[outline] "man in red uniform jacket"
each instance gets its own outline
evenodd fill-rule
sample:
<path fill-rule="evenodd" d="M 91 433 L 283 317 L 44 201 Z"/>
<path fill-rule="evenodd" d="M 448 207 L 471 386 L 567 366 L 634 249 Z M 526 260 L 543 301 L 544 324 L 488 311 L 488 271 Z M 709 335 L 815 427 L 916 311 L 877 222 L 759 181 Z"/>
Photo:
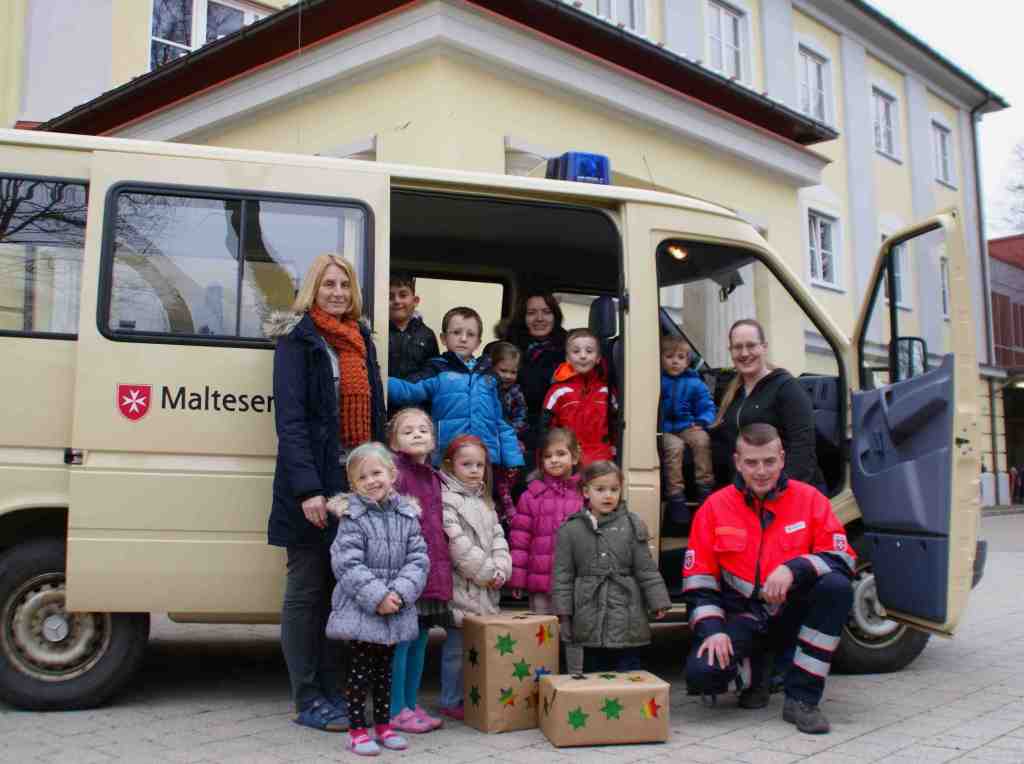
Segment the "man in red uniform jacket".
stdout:
<path fill-rule="evenodd" d="M 856 556 L 827 498 L 811 485 L 787 478 L 783 472 L 785 456 L 777 429 L 768 424 L 752 424 L 742 429 L 735 448 L 736 483 L 712 494 L 696 514 L 684 562 L 684 586 L 695 643 L 685 666 L 689 690 L 710 696 L 726 691 L 730 682 L 739 680 L 741 708 L 761 708 L 768 704 L 767 666 L 759 647 L 767 642 L 797 646 L 793 662 L 786 675 L 783 718 L 807 734 L 827 733 L 830 726 L 819 706 L 831 660 L 853 601 L 851 584 Z"/>

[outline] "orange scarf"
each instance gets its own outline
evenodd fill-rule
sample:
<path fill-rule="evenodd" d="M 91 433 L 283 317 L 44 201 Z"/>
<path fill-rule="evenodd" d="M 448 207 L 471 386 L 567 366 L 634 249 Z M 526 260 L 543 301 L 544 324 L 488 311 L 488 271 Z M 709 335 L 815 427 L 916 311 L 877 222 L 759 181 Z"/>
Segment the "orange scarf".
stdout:
<path fill-rule="evenodd" d="M 325 340 L 337 352 L 339 368 L 339 386 L 338 390 L 340 423 L 339 434 L 343 447 L 351 448 L 371 440 L 371 394 L 367 366 L 367 354 L 365 342 L 357 322 L 351 319 L 339 320 L 314 305 L 309 310 L 310 317 Z"/>

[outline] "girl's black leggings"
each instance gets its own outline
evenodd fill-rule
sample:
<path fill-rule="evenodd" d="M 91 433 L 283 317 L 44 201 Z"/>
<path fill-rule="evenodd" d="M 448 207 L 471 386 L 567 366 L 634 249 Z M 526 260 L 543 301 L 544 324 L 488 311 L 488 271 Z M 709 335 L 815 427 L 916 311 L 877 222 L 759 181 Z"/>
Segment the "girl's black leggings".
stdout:
<path fill-rule="evenodd" d="M 372 690 L 373 698 L 373 714 L 375 724 L 386 724 L 390 723 L 391 666 L 395 645 L 387 645 L 357 641 L 350 642 L 350 661 L 345 691 L 345 696 L 349 706 L 350 728 L 361 729 L 366 727 L 366 702 L 368 693 Z"/>

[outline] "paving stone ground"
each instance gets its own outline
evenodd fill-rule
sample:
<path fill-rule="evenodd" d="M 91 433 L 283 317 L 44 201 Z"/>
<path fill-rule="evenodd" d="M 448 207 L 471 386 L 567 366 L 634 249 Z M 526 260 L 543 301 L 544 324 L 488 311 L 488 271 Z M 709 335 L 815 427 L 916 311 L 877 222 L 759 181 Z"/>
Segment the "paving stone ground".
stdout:
<path fill-rule="evenodd" d="M 867 762 L 1024 762 L 1024 514 L 985 517 L 982 531 L 991 544 L 985 578 L 974 593 L 956 639 L 933 639 L 910 668 L 896 674 L 831 677 L 823 705 L 834 727 L 827 736 L 804 736 L 780 719 L 781 697 L 776 695 L 764 711 L 741 711 L 727 698 L 714 710 L 685 695 L 680 663 L 688 645 L 679 627 L 660 628 L 650 667 L 673 684 L 670 740 L 667 744 L 554 750 L 538 730 L 487 736 L 455 722 L 439 732 L 413 738 L 409 752 L 385 752 L 381 758 L 428 764 L 459 764 L 463 762 L 622 762 L 645 761 L 852 764 Z M 104 762 L 234 762 L 260 764 L 359 760 L 343 750 L 344 737 L 294 726 L 287 696 L 287 676 L 277 641 L 277 627 L 179 625 L 157 617 L 145 666 L 131 686 L 106 708 L 80 712 L 28 714 L 0 704 L 0 761 L 90 764 Z M 438 645 L 432 645 L 424 698 L 430 706 L 438 694 Z"/>

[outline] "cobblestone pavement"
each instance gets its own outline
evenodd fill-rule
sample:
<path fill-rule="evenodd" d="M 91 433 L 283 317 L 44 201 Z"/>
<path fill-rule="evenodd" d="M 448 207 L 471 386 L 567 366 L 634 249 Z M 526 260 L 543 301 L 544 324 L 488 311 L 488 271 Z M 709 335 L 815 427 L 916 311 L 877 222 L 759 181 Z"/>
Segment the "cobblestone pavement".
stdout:
<path fill-rule="evenodd" d="M 830 678 L 824 703 L 834 731 L 826 736 L 804 736 L 780 719 L 781 699 L 777 694 L 764 711 L 740 711 L 728 700 L 711 710 L 684 694 L 680 665 L 686 646 L 678 627 L 660 628 L 651 668 L 673 683 L 670 740 L 667 744 L 556 750 L 536 730 L 487 736 L 455 722 L 433 734 L 413 738 L 409 752 L 382 755 L 411 762 L 458 764 L 462 762 L 624 762 L 668 759 L 684 762 L 823 763 L 980 761 L 985 762 L 1024 762 L 1024 599 L 1019 594 L 1024 575 L 1024 515 L 985 517 L 982 528 L 991 545 L 985 578 L 972 597 L 966 618 L 955 640 L 933 639 L 911 667 L 897 674 Z M 277 643 L 277 627 L 185 626 L 157 618 L 144 671 L 109 707 L 90 711 L 46 714 L 21 712 L 0 705 L 0 762 L 95 762 L 238 762 L 266 764 L 357 760 L 343 751 L 344 736 L 312 731 L 292 724 L 285 669 Z M 437 697 L 438 651 L 434 645 L 428 666 L 427 705 Z"/>

